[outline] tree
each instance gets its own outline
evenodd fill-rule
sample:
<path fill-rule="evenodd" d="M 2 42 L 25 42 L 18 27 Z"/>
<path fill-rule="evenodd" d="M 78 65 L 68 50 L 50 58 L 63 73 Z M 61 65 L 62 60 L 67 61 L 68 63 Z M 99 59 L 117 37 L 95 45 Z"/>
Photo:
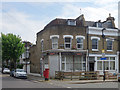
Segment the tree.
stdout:
<path fill-rule="evenodd" d="M 6 61 L 7 64 L 9 59 L 11 63 L 10 66 L 10 69 L 12 69 L 12 66 L 11 65 L 13 65 L 12 63 L 14 63 L 14 67 L 15 70 L 16 68 L 16 61 L 18 58 L 19 60 L 20 54 L 21 56 L 24 51 L 25 50 L 24 45 L 22 42 L 21 38 L 18 36 L 11 34 L 6 34 L 8 35 L 2 34 L 2 61 Z"/>

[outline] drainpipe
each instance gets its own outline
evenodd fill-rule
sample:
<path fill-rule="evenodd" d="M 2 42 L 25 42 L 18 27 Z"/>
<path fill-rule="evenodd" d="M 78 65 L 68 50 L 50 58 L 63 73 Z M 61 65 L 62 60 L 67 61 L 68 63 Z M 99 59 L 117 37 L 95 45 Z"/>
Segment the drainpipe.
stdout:
<path fill-rule="evenodd" d="M 87 53 L 86 66 L 86 71 L 90 71 L 88 70 L 88 66 L 89 62 L 88 64 L 89 60 L 89 29 L 87 25 L 86 27 L 87 39 Z"/>

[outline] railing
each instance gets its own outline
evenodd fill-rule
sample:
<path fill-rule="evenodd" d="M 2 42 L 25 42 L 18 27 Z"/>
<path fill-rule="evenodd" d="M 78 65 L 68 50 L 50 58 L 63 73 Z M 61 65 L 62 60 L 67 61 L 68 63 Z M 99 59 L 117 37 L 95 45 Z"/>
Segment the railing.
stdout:
<path fill-rule="evenodd" d="M 98 73 L 100 72 L 95 71 L 97 72 L 89 72 L 91 71 L 87 72 L 84 71 L 80 72 L 66 72 L 56 71 L 55 74 L 55 78 L 57 79 L 64 80 L 62 79 L 67 79 L 68 78 L 72 80 L 72 79 L 76 79 L 76 78 L 80 80 L 94 80 L 99 79 L 99 74 Z"/>

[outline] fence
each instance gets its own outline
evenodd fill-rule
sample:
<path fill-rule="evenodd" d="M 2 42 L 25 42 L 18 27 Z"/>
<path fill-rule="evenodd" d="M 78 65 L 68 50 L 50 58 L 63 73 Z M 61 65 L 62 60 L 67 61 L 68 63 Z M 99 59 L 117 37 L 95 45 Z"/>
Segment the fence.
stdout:
<path fill-rule="evenodd" d="M 55 78 L 57 79 L 64 80 L 62 79 L 67 79 L 68 78 L 72 80 L 73 79 L 86 80 L 94 80 L 99 79 L 99 75 L 97 71 L 95 72 L 84 72 L 86 71 L 78 72 L 66 72 L 56 71 L 55 74 Z"/>

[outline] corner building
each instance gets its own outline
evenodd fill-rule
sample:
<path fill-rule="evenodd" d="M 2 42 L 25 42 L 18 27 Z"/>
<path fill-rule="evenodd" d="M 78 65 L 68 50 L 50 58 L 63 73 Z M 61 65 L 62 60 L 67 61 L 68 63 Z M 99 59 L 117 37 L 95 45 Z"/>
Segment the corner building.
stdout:
<path fill-rule="evenodd" d="M 31 72 L 34 73 L 39 73 L 43 75 L 43 70 L 44 72 L 45 68 L 49 68 L 50 75 L 51 79 L 55 77 L 55 71 L 60 71 L 69 72 L 74 71 L 72 72 L 87 71 L 99 71 L 101 75 L 103 73 L 102 68 L 103 62 L 104 61 L 100 60 L 102 56 L 102 29 L 105 28 L 107 29 L 104 31 L 106 39 L 104 39 L 105 55 L 106 59 L 107 59 L 105 63 L 106 69 L 107 72 L 108 70 L 111 74 L 112 73 L 118 72 L 118 57 L 117 53 L 118 49 L 118 42 L 114 40 L 119 38 L 118 37 L 118 29 L 115 28 L 114 22 L 114 18 L 110 16 L 108 17 L 106 21 L 103 22 L 99 21 L 97 22 L 85 21 L 84 15 L 81 15 L 75 19 L 55 19 L 45 26 L 44 29 L 37 33 L 37 39 L 36 44 L 31 50 L 30 58 L 31 62 Z"/>

